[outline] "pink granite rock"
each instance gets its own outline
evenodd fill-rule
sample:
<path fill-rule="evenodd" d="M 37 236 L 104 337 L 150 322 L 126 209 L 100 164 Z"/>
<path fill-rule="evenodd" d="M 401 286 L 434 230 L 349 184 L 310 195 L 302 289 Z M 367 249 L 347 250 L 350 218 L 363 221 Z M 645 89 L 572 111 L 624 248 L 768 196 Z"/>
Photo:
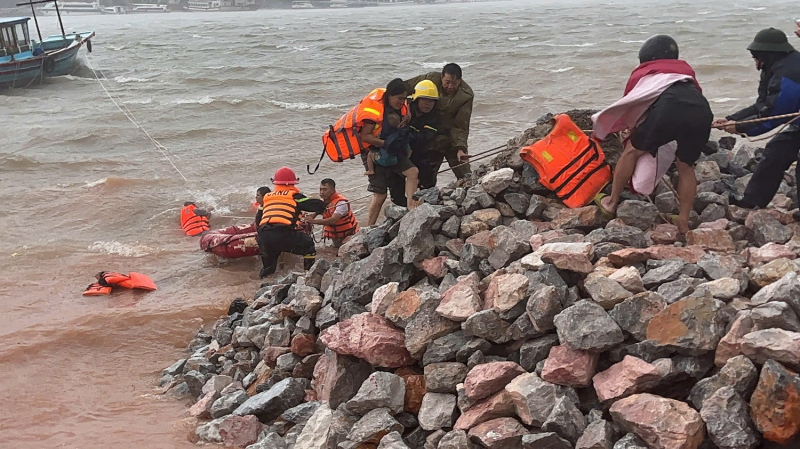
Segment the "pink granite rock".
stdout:
<path fill-rule="evenodd" d="M 565 343 L 561 345 L 552 347 L 542 370 L 541 378 L 546 381 L 554 384 L 579 388 L 585 387 L 589 385 L 593 376 L 595 375 L 599 354 L 595 354 L 585 351 L 574 349 Z"/>
<path fill-rule="evenodd" d="M 457 283 L 445 291 L 439 304 L 436 309 L 437 313 L 446 318 L 455 321 L 464 321 L 474 314 L 482 310 L 482 300 L 479 293 L 479 276 L 473 272 L 459 280 Z"/>
<path fill-rule="evenodd" d="M 615 422 L 629 432 L 633 433 L 647 443 L 648 447 L 655 449 L 698 449 L 705 437 L 705 426 L 699 413 L 686 404 L 682 402 L 649 394 L 638 394 L 616 401 L 610 409 L 610 413 Z"/>
<path fill-rule="evenodd" d="M 476 366 L 467 374 L 464 384 L 466 394 L 470 401 L 477 401 L 487 397 L 501 390 L 512 380 L 526 371 L 516 363 L 510 362 L 493 362 Z"/>
<path fill-rule="evenodd" d="M 405 334 L 394 326 L 381 316 L 368 313 L 361 313 L 322 331 L 320 338 L 323 344 L 332 350 L 340 354 L 346 354 L 361 358 L 373 365 L 389 368 L 395 368 L 411 364 L 414 360 L 405 346 Z"/>
<path fill-rule="evenodd" d="M 613 365 L 608 369 L 595 375 L 593 379 L 594 388 L 600 401 L 607 401 L 616 400 L 634 394 L 639 393 L 650 387 L 662 377 L 658 368 L 636 357 L 626 355 L 621 362 Z"/>
<path fill-rule="evenodd" d="M 257 442 L 258 438 L 263 426 L 255 415 L 247 415 L 245 416 L 230 416 L 226 418 L 220 423 L 219 430 L 220 435 L 225 446 L 237 448 L 244 448 Z"/>

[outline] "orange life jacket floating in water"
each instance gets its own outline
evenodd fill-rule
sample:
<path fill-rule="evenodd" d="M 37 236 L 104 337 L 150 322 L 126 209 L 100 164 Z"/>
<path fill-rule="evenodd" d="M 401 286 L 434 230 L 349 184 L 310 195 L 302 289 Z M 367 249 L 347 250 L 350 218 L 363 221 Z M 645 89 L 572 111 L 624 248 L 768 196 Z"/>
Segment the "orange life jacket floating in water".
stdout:
<path fill-rule="evenodd" d="M 107 295 L 111 293 L 112 287 L 108 286 L 104 286 L 99 283 L 91 283 L 86 289 L 83 293 L 84 296 L 96 296 Z"/>
<path fill-rule="evenodd" d="M 307 172 L 314 175 L 326 153 L 333 162 L 341 162 L 347 159 L 353 159 L 370 146 L 361 141 L 360 132 L 366 121 L 371 121 L 375 123 L 375 127 L 372 132 L 374 136 L 379 136 L 384 114 L 384 100 L 385 88 L 376 88 L 367 95 L 354 107 L 337 120 L 322 137 L 323 145 L 323 152 L 317 165 L 313 172 L 307 165 Z M 409 113 L 408 107 L 404 104 L 400 113 L 405 116 Z"/>
<path fill-rule="evenodd" d="M 348 211 L 335 223 L 331 225 L 325 225 L 323 229 L 323 238 L 332 240 L 341 239 L 354 234 L 359 230 L 358 222 L 353 214 L 348 200 L 337 192 L 332 195 L 328 206 L 323 214 L 324 220 L 332 217 L 335 212 L 336 207 L 339 202 L 343 201 L 347 202 Z"/>
<path fill-rule="evenodd" d="M 520 155 L 523 160 L 531 164 L 540 176 L 539 182 L 546 188 L 554 192 L 565 205 L 571 208 L 587 206 L 594 198 L 611 180 L 611 168 L 605 161 L 605 156 L 598 142 L 588 136 L 564 113 L 553 117 L 555 125 L 548 135 L 531 145 L 520 149 Z"/>
<path fill-rule="evenodd" d="M 120 273 L 103 271 L 97 274 L 96 277 L 100 286 L 108 287 L 110 288 L 116 286 L 131 289 L 142 289 L 150 291 L 158 289 L 157 288 L 153 280 L 142 273 L 130 272 L 127 276 Z"/>
<path fill-rule="evenodd" d="M 210 229 L 208 217 L 195 214 L 196 207 L 193 203 L 189 203 L 181 209 L 181 229 L 189 236 L 194 236 Z"/>

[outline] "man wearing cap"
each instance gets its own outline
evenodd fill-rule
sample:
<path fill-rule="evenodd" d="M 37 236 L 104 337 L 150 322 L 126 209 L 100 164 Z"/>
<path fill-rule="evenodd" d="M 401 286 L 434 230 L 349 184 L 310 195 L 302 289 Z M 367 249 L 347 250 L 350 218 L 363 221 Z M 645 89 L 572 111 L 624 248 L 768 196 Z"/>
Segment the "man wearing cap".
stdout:
<path fill-rule="evenodd" d="M 747 48 L 751 52 L 757 70 L 762 71 L 758 91 L 758 98 L 754 104 L 722 119 L 715 120 L 714 124 L 722 127 L 726 132 L 751 136 L 763 134 L 788 122 L 792 118 L 771 120 L 752 124 L 736 124 L 735 122 L 794 113 L 800 111 L 800 54 L 789 43 L 786 35 L 783 31 L 773 28 L 768 28 L 757 33 L 753 41 Z M 739 199 L 731 194 L 730 203 L 744 208 L 764 208 L 769 204 L 777 191 L 783 178 L 783 173 L 797 160 L 800 147 L 800 121 L 794 121 L 771 139 L 766 145 L 763 159 L 758 165 L 746 188 L 743 198 Z M 795 171 L 800 180 L 800 164 Z"/>

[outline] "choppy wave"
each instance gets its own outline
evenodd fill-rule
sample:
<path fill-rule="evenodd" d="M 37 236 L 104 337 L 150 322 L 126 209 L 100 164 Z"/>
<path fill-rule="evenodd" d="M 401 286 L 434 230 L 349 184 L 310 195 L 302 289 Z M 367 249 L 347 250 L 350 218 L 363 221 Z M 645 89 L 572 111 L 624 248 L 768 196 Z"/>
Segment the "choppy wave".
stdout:
<path fill-rule="evenodd" d="M 578 47 L 576 48 L 591 47 L 595 46 L 598 44 L 595 42 L 586 42 L 588 43 L 574 44 L 562 44 L 544 43 L 540 44 L 542 45 L 552 47 Z"/>
<path fill-rule="evenodd" d="M 621 40 L 620 43 L 631 44 L 636 44 L 643 43 L 647 40 Z"/>
<path fill-rule="evenodd" d="M 144 78 L 130 77 L 122 76 L 118 76 L 114 78 L 114 81 L 119 84 L 134 83 L 144 83 L 150 81 L 150 79 Z"/>
<path fill-rule="evenodd" d="M 269 104 L 270 103 L 281 108 L 289 110 L 313 110 L 336 109 L 340 109 L 345 108 L 349 105 L 345 104 L 340 104 L 326 103 L 320 104 L 300 102 L 293 102 L 295 103 L 269 100 Z"/>
<path fill-rule="evenodd" d="M 569 67 L 560 68 L 558 69 L 548 70 L 548 72 L 553 73 L 562 73 L 570 71 L 576 68 L 571 66 Z"/>
<path fill-rule="evenodd" d="M 749 7 L 746 9 L 753 11 L 762 11 L 766 9 L 766 7 Z"/>
<path fill-rule="evenodd" d="M 209 96 L 205 96 L 200 98 L 188 99 L 176 99 L 169 103 L 179 105 L 194 104 L 209 104 L 216 100 Z"/>
<path fill-rule="evenodd" d="M 141 99 L 137 99 L 129 100 L 124 101 L 125 104 L 148 104 L 152 103 L 152 98 L 145 98 Z"/>
<path fill-rule="evenodd" d="M 96 241 L 87 248 L 91 252 L 103 253 L 113 255 L 117 255 L 125 257 L 142 257 L 156 253 L 160 250 L 145 245 L 141 245 L 137 243 L 133 244 L 128 244 L 115 241 L 111 241 L 107 242 L 103 241 Z"/>
<path fill-rule="evenodd" d="M 108 178 L 102 178 L 96 181 L 86 182 L 86 187 L 90 188 L 95 187 L 99 185 L 105 184 L 108 180 Z"/>
<path fill-rule="evenodd" d="M 711 99 L 709 101 L 713 103 L 725 103 L 730 102 L 737 101 L 740 99 L 738 98 L 725 97 L 721 98 L 717 98 Z"/>

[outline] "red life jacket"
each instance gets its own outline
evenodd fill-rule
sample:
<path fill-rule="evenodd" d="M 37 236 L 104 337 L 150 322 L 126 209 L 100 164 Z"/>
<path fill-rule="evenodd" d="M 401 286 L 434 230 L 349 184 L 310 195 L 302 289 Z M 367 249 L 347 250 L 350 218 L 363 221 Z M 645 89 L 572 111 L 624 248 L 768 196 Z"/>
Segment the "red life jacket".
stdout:
<path fill-rule="evenodd" d="M 323 238 L 332 240 L 341 239 L 354 234 L 359 230 L 358 222 L 353 214 L 348 200 L 337 192 L 331 196 L 328 206 L 323 213 L 323 219 L 331 218 L 335 212 L 336 207 L 339 202 L 345 201 L 347 206 L 347 213 L 340 218 L 337 222 L 332 225 L 325 225 L 323 229 Z"/>
<path fill-rule="evenodd" d="M 188 204 L 181 209 L 181 228 L 188 236 L 194 236 L 210 229 L 208 217 L 200 216 L 195 213 L 196 206 L 193 204 Z"/>
<path fill-rule="evenodd" d="M 566 114 L 554 116 L 555 126 L 548 135 L 531 145 L 520 149 L 520 155 L 523 160 L 531 164 L 540 176 L 539 182 L 545 187 L 553 191 L 564 204 L 571 208 L 583 207 L 590 203 L 594 198 L 611 180 L 611 168 L 605 161 L 605 156 L 598 142 L 588 136 L 578 128 Z"/>

